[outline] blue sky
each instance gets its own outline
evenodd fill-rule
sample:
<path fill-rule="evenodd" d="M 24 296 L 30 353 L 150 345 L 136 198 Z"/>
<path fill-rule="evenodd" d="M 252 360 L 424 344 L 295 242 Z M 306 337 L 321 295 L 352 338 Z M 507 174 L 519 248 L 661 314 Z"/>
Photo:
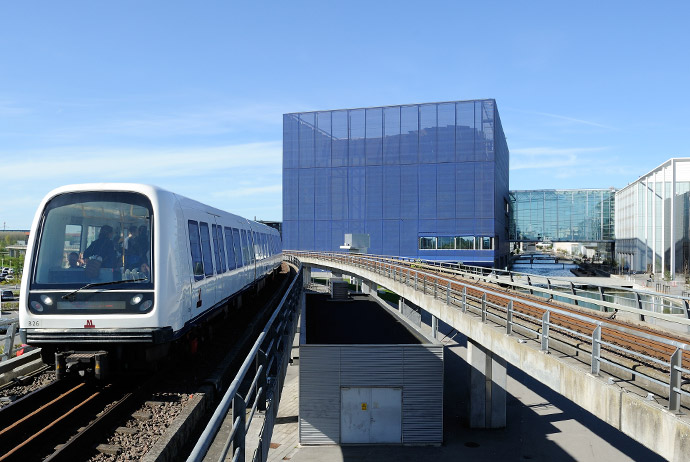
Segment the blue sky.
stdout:
<path fill-rule="evenodd" d="M 690 156 L 687 142 L 690 114 L 690 98 L 687 85 L 690 73 L 690 5 L 686 2 L 464 2 L 305 2 L 151 1 L 10 1 L 0 3 L 0 223 L 9 229 L 28 228 L 41 198 L 52 188 L 70 183 L 118 181 L 151 183 L 250 218 L 281 220 L 282 113 L 289 112 L 495 97 L 511 153 L 510 189 L 622 187 L 669 158 Z"/>

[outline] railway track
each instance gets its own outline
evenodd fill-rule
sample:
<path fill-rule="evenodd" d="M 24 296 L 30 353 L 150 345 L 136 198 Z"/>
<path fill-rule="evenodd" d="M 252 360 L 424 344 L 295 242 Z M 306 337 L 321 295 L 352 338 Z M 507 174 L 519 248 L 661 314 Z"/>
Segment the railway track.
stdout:
<path fill-rule="evenodd" d="M 27 395 L 4 408 L 0 413 L 1 421 L 6 424 L 0 431 L 0 461 L 33 460 L 37 458 L 54 461 L 63 460 L 77 460 L 82 449 L 89 446 L 92 439 L 97 437 L 99 429 L 111 424 L 114 419 L 121 416 L 128 404 L 132 401 L 133 393 L 126 391 L 122 385 L 113 383 L 101 384 L 93 382 L 81 382 L 67 379 L 53 382 Z"/>

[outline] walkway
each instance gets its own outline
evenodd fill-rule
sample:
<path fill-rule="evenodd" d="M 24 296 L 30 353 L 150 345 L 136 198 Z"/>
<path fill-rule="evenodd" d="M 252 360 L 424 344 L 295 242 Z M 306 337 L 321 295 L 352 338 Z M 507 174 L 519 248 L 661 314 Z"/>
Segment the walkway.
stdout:
<path fill-rule="evenodd" d="M 444 444 L 438 447 L 384 446 L 321 446 L 299 447 L 298 442 L 298 397 L 299 367 L 296 360 L 288 369 L 269 455 L 268 461 L 319 462 L 348 462 L 352 461 L 397 462 L 432 460 L 441 462 L 462 460 L 483 461 L 503 460 L 508 461 L 595 461 L 606 460 L 610 462 L 641 460 L 653 462 L 664 459 L 516 369 L 509 366 L 508 391 L 508 428 L 499 430 L 470 430 L 464 421 L 467 391 L 464 387 L 467 372 L 465 337 L 458 334 L 442 339 L 447 346 L 446 357 L 444 416 Z M 449 332 L 449 326 L 440 323 L 441 338 Z M 422 325 L 428 335 L 429 325 Z"/>

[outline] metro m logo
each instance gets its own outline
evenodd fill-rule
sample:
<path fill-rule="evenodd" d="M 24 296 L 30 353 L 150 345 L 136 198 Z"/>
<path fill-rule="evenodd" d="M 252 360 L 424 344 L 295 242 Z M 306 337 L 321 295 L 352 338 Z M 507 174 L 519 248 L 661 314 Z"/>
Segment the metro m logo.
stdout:
<path fill-rule="evenodd" d="M 87 320 L 85 326 L 84 324 L 84 328 L 95 328 L 95 326 L 92 320 Z"/>

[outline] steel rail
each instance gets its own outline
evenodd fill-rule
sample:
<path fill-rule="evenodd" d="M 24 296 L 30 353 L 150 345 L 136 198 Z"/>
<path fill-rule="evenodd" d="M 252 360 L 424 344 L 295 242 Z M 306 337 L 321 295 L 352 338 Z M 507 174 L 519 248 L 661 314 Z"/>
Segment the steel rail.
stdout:
<path fill-rule="evenodd" d="M 599 363 L 605 363 L 614 368 L 640 376 L 669 390 L 669 409 L 677 412 L 680 407 L 680 397 L 687 394 L 681 392 L 682 356 L 682 351 L 690 352 L 690 348 L 686 342 L 624 326 L 617 322 L 612 322 L 588 316 L 551 305 L 543 304 L 508 293 L 501 293 L 489 286 L 469 283 L 455 279 L 449 279 L 438 274 L 430 274 L 415 267 L 420 262 L 415 262 L 410 266 L 400 266 L 400 272 L 406 272 L 405 283 L 402 278 L 396 279 L 397 269 L 394 265 L 398 265 L 401 260 L 388 258 L 382 259 L 367 255 L 357 256 L 345 254 L 306 252 L 289 252 L 299 258 L 315 260 L 318 267 L 320 261 L 336 263 L 335 268 L 341 270 L 345 267 L 350 266 L 371 271 L 380 276 L 410 286 L 426 295 L 429 287 L 434 298 L 439 291 L 448 289 L 446 303 L 450 305 L 450 294 L 456 286 L 462 288 L 462 310 L 467 311 L 468 306 L 472 306 L 468 300 L 481 305 L 470 310 L 479 314 L 485 323 L 487 318 L 487 299 L 490 295 L 506 303 L 506 308 L 501 304 L 493 304 L 500 310 L 506 312 L 506 318 L 496 316 L 506 323 L 506 329 L 510 332 L 512 325 L 518 325 L 522 328 L 530 330 L 527 326 L 517 324 L 513 319 L 508 323 L 508 318 L 514 316 L 531 318 L 535 324 L 542 324 L 541 332 L 532 331 L 542 339 L 542 350 L 548 351 L 549 328 L 568 330 L 560 324 L 552 322 L 553 318 L 562 318 L 570 322 L 574 320 L 582 324 L 576 328 L 582 329 L 594 327 L 594 332 L 589 336 L 581 335 L 592 344 L 591 359 L 592 374 L 599 375 Z M 644 353 L 612 343 L 614 341 L 629 345 L 637 344 L 642 340 L 663 346 L 668 350 L 661 351 L 657 349 L 659 355 L 668 354 L 670 361 L 652 360 L 669 370 L 669 381 L 665 382 L 607 359 L 601 356 L 601 345 L 642 361 L 648 357 Z M 519 309 L 521 307 L 544 313 L 541 320 L 532 317 Z M 669 317 L 680 324 L 690 323 L 688 319 L 675 319 L 670 316 L 645 312 L 645 316 L 654 314 L 663 319 Z M 639 312 L 643 310 L 603 302 L 624 311 Z M 439 266 L 424 265 L 425 269 L 435 271 Z M 473 296 L 470 292 L 482 293 L 481 297 Z M 414 282 L 407 283 L 412 280 L 410 272 L 414 273 Z M 584 297 L 570 297 L 575 301 Z M 646 348 L 654 349 L 652 344 Z M 669 354 L 674 348 L 676 353 Z M 405 260 L 406 265 L 411 263 Z"/>

